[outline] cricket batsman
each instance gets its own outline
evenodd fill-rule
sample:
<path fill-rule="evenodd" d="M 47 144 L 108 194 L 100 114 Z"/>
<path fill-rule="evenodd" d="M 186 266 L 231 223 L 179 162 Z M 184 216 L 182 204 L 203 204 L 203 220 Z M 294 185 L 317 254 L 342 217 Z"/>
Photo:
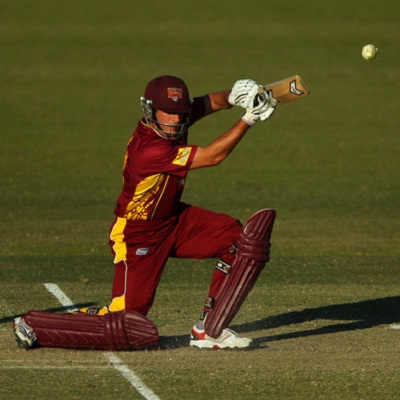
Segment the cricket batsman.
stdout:
<path fill-rule="evenodd" d="M 154 78 L 146 86 L 144 96 L 140 99 L 143 115 L 128 143 L 123 166 L 123 186 L 115 208 L 115 219 L 111 226 L 109 239 L 115 267 L 111 304 L 101 309 L 85 308 L 76 313 L 51 313 L 32 310 L 14 321 L 14 333 L 19 346 L 26 348 L 40 346 L 49 347 L 130 350 L 157 345 L 159 341 L 158 330 L 147 316 L 153 304 L 158 284 L 167 261 L 171 257 L 198 259 L 215 259 L 216 263 L 206 300 L 198 322 L 192 327 L 189 345 L 200 349 L 245 348 L 251 346 L 251 339 L 241 337 L 228 327 L 255 283 L 262 269 L 269 260 L 271 234 L 276 212 L 267 208 L 257 212 L 244 224 L 233 217 L 184 203 L 181 199 L 189 171 L 218 165 L 230 154 L 249 130 L 259 121 L 266 121 L 276 110 L 276 101 L 257 83 L 250 79 L 238 80 L 230 90 L 224 90 L 192 98 L 184 81 L 178 77 L 166 75 Z M 235 124 L 206 147 L 188 144 L 188 129 L 205 116 L 234 106 L 243 108 L 242 115 Z"/>

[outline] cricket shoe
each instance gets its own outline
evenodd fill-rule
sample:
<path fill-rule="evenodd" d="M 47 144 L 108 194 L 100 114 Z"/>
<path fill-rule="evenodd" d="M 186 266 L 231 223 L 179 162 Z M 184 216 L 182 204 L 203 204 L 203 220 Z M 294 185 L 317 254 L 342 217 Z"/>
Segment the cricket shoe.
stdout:
<path fill-rule="evenodd" d="M 14 319 L 13 328 L 14 335 L 19 346 L 25 349 L 29 349 L 33 347 L 36 341 L 36 336 L 34 330 L 27 324 L 23 318 L 19 317 Z"/>
<path fill-rule="evenodd" d="M 217 338 L 213 338 L 207 335 L 203 329 L 199 329 L 196 325 L 192 329 L 190 339 L 190 346 L 195 347 L 199 349 L 223 349 L 246 348 L 250 346 L 252 342 L 252 339 L 239 337 L 237 333 L 228 328 L 224 329 L 221 335 Z"/>

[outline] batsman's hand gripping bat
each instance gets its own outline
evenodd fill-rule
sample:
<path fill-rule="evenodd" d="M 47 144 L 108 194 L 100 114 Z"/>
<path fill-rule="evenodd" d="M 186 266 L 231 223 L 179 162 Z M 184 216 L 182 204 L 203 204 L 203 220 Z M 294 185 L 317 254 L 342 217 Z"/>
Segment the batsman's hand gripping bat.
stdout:
<path fill-rule="evenodd" d="M 302 78 L 298 74 L 279 81 L 264 85 L 260 90 L 261 91 L 265 90 L 269 95 L 271 97 L 277 101 L 277 105 L 286 104 L 294 101 L 306 96 L 310 93 L 309 89 Z"/>

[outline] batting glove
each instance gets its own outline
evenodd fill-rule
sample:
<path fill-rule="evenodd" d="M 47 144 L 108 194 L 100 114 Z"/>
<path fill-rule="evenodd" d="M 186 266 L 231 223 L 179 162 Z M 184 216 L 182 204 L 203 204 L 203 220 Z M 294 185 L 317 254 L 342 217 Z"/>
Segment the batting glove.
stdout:
<path fill-rule="evenodd" d="M 256 113 L 255 113 L 253 109 L 244 112 L 241 117 L 241 120 L 251 127 L 255 125 L 260 119 L 260 115 Z"/>
<path fill-rule="evenodd" d="M 239 106 L 246 109 L 253 103 L 254 99 L 258 92 L 259 85 L 254 81 L 250 79 L 243 80 L 238 80 L 234 85 L 231 90 L 231 92 L 228 98 L 229 103 L 234 106 Z"/>
<path fill-rule="evenodd" d="M 260 120 L 263 121 L 264 121 L 271 117 L 275 111 L 276 110 L 276 106 L 268 106 L 265 111 L 261 112 L 260 115 Z"/>
<path fill-rule="evenodd" d="M 264 121 L 271 117 L 275 111 L 277 103 L 275 99 L 268 95 L 268 93 L 264 91 L 258 91 L 257 95 L 254 97 L 253 104 L 242 114 L 241 119 L 250 126 L 254 126 L 259 120 Z"/>

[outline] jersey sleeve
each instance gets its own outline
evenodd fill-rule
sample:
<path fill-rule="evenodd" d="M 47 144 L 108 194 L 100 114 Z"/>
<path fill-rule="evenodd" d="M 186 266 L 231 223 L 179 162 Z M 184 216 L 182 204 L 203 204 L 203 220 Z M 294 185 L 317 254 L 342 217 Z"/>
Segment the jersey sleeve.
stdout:
<path fill-rule="evenodd" d="M 142 150 L 138 154 L 137 164 L 140 168 L 143 174 L 163 173 L 177 176 L 181 178 L 185 177 L 192 163 L 198 147 L 197 145 L 189 145 L 185 144 L 179 145 L 174 145 L 166 139 L 160 139 L 157 144 L 157 146 L 152 146 Z"/>

